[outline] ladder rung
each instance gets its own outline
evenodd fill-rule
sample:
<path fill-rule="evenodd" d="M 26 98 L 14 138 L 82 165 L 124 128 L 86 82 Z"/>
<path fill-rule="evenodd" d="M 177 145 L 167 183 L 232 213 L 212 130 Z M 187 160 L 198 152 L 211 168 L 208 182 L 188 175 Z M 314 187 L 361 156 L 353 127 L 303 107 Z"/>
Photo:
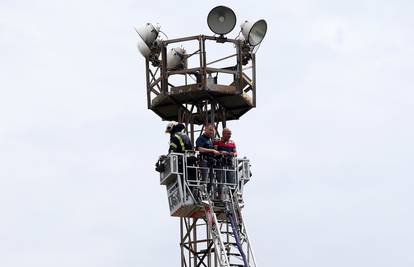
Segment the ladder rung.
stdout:
<path fill-rule="evenodd" d="M 234 256 L 242 256 L 238 253 L 227 253 L 227 255 Z"/>
<path fill-rule="evenodd" d="M 237 243 L 235 242 L 224 242 L 224 245 L 228 245 L 237 246 Z"/>

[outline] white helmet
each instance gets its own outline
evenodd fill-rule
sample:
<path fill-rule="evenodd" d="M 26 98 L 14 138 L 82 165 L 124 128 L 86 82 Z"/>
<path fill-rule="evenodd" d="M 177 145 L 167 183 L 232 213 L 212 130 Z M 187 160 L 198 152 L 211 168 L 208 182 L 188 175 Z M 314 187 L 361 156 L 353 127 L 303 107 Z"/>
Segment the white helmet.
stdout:
<path fill-rule="evenodd" d="M 165 130 L 165 133 L 169 133 L 173 128 L 173 127 L 177 125 L 178 123 L 174 121 L 173 121 L 169 123 L 168 123 Z"/>

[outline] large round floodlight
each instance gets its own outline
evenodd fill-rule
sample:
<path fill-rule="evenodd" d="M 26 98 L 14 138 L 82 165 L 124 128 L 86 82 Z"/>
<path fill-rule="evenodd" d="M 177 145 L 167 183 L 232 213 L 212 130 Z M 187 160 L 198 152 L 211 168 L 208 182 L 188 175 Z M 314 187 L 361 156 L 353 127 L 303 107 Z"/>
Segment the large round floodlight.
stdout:
<path fill-rule="evenodd" d="M 227 34 L 233 30 L 236 24 L 236 16 L 234 12 L 229 8 L 224 6 L 217 6 L 210 11 L 208 15 L 207 22 L 210 29 L 215 33 L 221 35 Z"/>
<path fill-rule="evenodd" d="M 187 63 L 186 53 L 185 49 L 182 47 L 177 47 L 169 50 L 167 54 L 167 68 L 170 69 L 181 69 L 186 68 L 186 61 Z"/>
<path fill-rule="evenodd" d="M 159 26 L 155 26 L 150 23 L 146 23 L 146 24 L 140 27 L 136 28 L 135 29 L 138 34 L 140 37 L 137 44 L 138 49 L 143 56 L 146 57 L 150 55 L 152 49 L 157 43 L 157 39 L 159 32 L 160 28 Z"/>
<path fill-rule="evenodd" d="M 142 39 L 138 39 L 137 46 L 138 49 L 142 56 L 143 55 L 145 57 L 149 56 L 151 52 L 150 48 L 148 46 Z"/>
<path fill-rule="evenodd" d="M 266 21 L 262 19 L 255 22 L 251 22 L 247 21 L 241 24 L 241 30 L 244 37 L 248 42 L 251 46 L 255 46 L 261 43 L 261 42 L 264 38 L 266 34 L 267 29 L 267 25 Z"/>

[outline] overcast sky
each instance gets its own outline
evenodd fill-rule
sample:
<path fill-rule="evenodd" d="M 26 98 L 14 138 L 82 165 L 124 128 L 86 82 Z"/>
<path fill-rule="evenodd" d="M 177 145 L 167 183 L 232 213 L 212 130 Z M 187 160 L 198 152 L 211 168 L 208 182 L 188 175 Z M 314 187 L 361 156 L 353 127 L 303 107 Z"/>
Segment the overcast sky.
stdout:
<path fill-rule="evenodd" d="M 253 178 L 245 190 L 245 219 L 259 266 L 311 267 L 414 267 L 414 173 L 413 169 L 414 59 L 414 2 L 409 0 L 381 1 L 356 0 L 342 1 L 323 0 L 261 1 L 82 1 L 42 0 L 38 1 L 0 0 L 0 267 L 96 267 L 179 266 L 179 220 L 169 216 L 165 187 L 159 185 L 153 163 L 168 147 L 168 138 L 163 132 L 166 123 L 146 108 L 144 60 L 136 49 L 137 36 L 132 27 L 148 22 L 159 23 L 170 38 L 196 34 L 210 34 L 205 18 L 210 9 L 219 4 L 230 6 L 238 17 L 238 25 L 245 19 L 267 19 L 268 33 L 257 54 L 257 107 L 241 119 L 230 124 L 240 154 L 252 160 Z M 238 28 L 230 36 L 237 36 Z"/>

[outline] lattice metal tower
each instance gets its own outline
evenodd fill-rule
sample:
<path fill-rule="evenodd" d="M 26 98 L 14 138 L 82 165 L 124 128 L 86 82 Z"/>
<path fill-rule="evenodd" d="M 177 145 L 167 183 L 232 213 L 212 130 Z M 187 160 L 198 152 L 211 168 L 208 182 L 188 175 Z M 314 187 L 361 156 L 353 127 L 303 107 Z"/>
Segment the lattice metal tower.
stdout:
<path fill-rule="evenodd" d="M 218 131 L 226 126 L 226 121 L 237 120 L 256 105 L 256 62 L 255 53 L 266 33 L 267 26 L 264 20 L 243 23 L 238 38 L 232 39 L 224 36 L 233 29 L 236 23 L 236 17 L 230 8 L 219 6 L 211 10 L 207 19 L 209 27 L 215 34 L 214 36 L 200 35 L 174 39 L 161 39 L 160 34 L 160 26 L 148 23 L 136 29 L 139 36 L 138 49 L 145 58 L 146 70 L 147 106 L 165 121 L 175 121 L 183 123 L 193 143 L 202 132 L 205 124 L 214 124 Z M 167 187 L 170 211 L 171 216 L 180 217 L 180 250 L 182 267 L 203 266 L 213 267 L 222 266 L 257 266 L 241 212 L 243 205 L 243 187 L 251 178 L 250 163 L 247 158 L 233 159 L 232 168 L 214 165 L 205 170 L 197 164 L 189 164 L 189 159 L 195 157 L 195 152 L 189 151 L 183 154 L 171 153 L 162 160 L 163 167 L 160 173 L 160 183 Z M 231 181 L 226 178 L 231 176 L 236 178 Z M 202 172 L 207 173 L 208 178 L 202 176 Z M 219 187 L 221 195 L 216 194 Z M 190 178 L 190 172 L 196 175 Z M 207 190 L 208 185 L 213 186 Z"/>

